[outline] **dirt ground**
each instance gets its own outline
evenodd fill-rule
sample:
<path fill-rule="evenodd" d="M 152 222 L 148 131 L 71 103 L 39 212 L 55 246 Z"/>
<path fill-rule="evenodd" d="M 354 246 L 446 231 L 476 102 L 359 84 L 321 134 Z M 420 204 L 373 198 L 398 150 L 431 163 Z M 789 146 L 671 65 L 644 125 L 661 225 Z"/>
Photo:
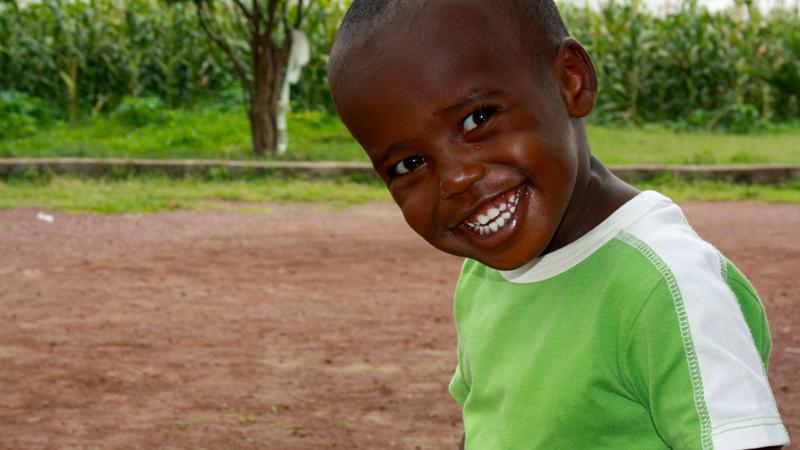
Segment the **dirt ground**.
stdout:
<path fill-rule="evenodd" d="M 460 261 L 430 248 L 407 228 L 393 204 L 373 204 L 333 212 L 320 206 L 270 205 L 259 212 L 177 212 L 169 214 L 109 216 L 56 214 L 53 224 L 36 219 L 37 209 L 0 210 L 0 449 L 100 448 L 107 449 L 324 449 L 453 449 L 461 433 L 460 411 L 445 389 L 455 363 L 455 336 L 451 312 L 451 296 Z M 796 441 L 800 438 L 800 279 L 795 272 L 800 265 L 800 206 L 734 203 L 684 205 L 692 224 L 740 266 L 760 291 L 770 319 L 774 344 L 769 376 L 783 417 Z"/>

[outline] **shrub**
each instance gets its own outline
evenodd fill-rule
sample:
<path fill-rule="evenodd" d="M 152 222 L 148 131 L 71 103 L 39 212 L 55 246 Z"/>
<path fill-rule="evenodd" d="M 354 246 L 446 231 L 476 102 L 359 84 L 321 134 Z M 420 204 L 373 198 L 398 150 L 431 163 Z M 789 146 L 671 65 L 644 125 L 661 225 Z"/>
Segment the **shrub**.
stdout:
<path fill-rule="evenodd" d="M 38 128 L 49 125 L 53 120 L 53 113 L 43 100 L 35 98 L 23 93 L 15 91 L 0 91 L 0 139 L 14 139 L 34 134 Z"/>
<path fill-rule="evenodd" d="M 685 118 L 670 122 L 670 128 L 677 130 L 705 130 L 741 134 L 745 134 L 766 129 L 766 123 L 755 106 L 748 104 L 737 104 L 722 107 L 717 110 L 710 111 L 699 109 L 694 110 Z"/>
<path fill-rule="evenodd" d="M 760 114 L 758 110 L 755 106 L 748 104 L 734 104 L 726 107 L 721 110 L 716 120 L 712 123 L 716 129 L 733 133 L 744 134 L 759 130 L 763 128 L 763 122 Z"/>
<path fill-rule="evenodd" d="M 112 117 L 120 123 L 127 126 L 134 127 L 140 127 L 152 124 L 163 124 L 169 121 L 170 115 L 164 108 L 162 101 L 158 98 L 154 97 L 125 97 L 113 112 Z"/>

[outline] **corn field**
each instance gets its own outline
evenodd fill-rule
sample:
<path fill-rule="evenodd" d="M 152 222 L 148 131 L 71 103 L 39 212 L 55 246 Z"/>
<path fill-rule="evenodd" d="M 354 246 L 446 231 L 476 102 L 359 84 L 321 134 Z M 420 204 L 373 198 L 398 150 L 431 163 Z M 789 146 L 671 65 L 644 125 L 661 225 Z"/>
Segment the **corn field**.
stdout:
<path fill-rule="evenodd" d="M 763 13 L 745 3 L 725 12 L 709 12 L 688 0 L 675 13 L 655 14 L 639 7 L 637 0 L 607 2 L 598 10 L 566 3 L 560 5 L 570 31 L 590 50 L 600 79 L 600 94 L 594 120 L 604 122 L 640 123 L 653 122 L 710 122 L 722 129 L 739 130 L 739 123 L 756 120 L 785 121 L 800 119 L 800 13 L 797 8 Z M 45 100 L 65 120 L 109 110 L 124 97 L 157 97 L 168 107 L 187 107 L 199 101 L 222 102 L 237 98 L 238 82 L 226 59 L 200 30 L 191 3 L 144 0 L 45 0 L 20 6 L 0 0 L 0 91 L 14 91 Z M 293 104 L 298 109 L 333 111 L 326 79 L 327 56 L 347 2 L 318 0 L 319 5 L 304 26 L 312 42 L 312 58 L 293 94 Z"/>
<path fill-rule="evenodd" d="M 759 117 L 774 121 L 795 120 L 800 114 L 800 12 L 796 9 L 761 13 L 750 4 L 743 2 L 729 11 L 712 13 L 698 6 L 696 1 L 686 1 L 678 11 L 657 16 L 639 7 L 639 2 L 633 0 L 625 3 L 610 1 L 597 11 L 584 8 L 562 7 L 562 12 L 571 31 L 588 49 L 594 60 L 601 86 L 596 115 L 601 121 L 639 122 L 712 121 L 736 131 L 736 120 L 747 120 Z"/>
<path fill-rule="evenodd" d="M 68 118 L 93 110 L 100 110 L 124 96 L 153 96 L 161 98 L 165 104 L 172 107 L 186 104 L 232 85 L 234 81 L 232 73 L 220 63 L 223 59 L 209 43 L 197 25 L 190 5 L 177 4 L 169 7 L 145 0 L 116 1 L 108 0 L 94 0 L 87 2 L 46 0 L 23 7 L 0 6 L 0 90 L 15 90 L 48 100 Z"/>

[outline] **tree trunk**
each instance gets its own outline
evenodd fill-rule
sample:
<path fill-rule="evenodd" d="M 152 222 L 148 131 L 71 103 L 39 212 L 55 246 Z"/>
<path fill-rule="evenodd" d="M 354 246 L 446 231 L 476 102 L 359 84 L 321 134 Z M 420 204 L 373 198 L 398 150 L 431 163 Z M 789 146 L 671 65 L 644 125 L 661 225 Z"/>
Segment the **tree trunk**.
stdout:
<path fill-rule="evenodd" d="M 256 59 L 254 65 L 256 69 L 255 80 L 255 91 L 250 101 L 249 115 L 252 137 L 253 148 L 256 156 L 263 156 L 268 153 L 276 153 L 278 144 L 277 111 L 279 97 L 273 90 L 273 78 L 277 75 L 272 73 L 270 66 L 262 54 L 262 59 Z"/>
<path fill-rule="evenodd" d="M 249 72 L 234 50 L 222 35 L 214 31 L 209 21 L 210 9 L 209 0 L 194 0 L 199 25 L 209 37 L 225 54 L 235 68 L 248 101 L 248 115 L 254 152 L 258 157 L 277 152 L 279 140 L 278 123 L 278 109 L 284 69 L 289 58 L 292 44 L 291 27 L 299 28 L 304 14 L 304 0 L 297 0 L 296 13 L 293 26 L 289 24 L 287 15 L 288 1 L 270 0 L 265 4 L 257 0 L 252 0 L 250 8 L 241 0 L 235 0 L 227 3 L 235 12 L 243 14 L 247 20 L 249 26 L 250 68 Z M 272 39 L 276 26 L 281 26 L 284 34 L 283 42 L 279 47 Z"/>
<path fill-rule="evenodd" d="M 262 156 L 276 151 L 278 142 L 276 105 L 270 105 L 266 102 L 252 105 L 248 114 L 252 138 L 252 142 L 254 151 L 257 156 Z"/>

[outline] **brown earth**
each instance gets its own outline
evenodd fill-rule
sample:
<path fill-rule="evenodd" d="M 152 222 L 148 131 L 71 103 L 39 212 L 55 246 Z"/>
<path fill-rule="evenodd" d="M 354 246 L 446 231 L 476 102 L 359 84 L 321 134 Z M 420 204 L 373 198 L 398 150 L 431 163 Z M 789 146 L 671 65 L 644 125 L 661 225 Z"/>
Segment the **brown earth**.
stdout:
<path fill-rule="evenodd" d="M 264 212 L 180 212 L 141 216 L 56 215 L 54 224 L 38 220 L 34 209 L 0 211 L 0 449 L 118 448 L 309 449 L 453 449 L 461 432 L 459 409 L 445 391 L 455 360 L 455 336 L 451 314 L 451 296 L 460 260 L 437 252 L 411 233 L 392 204 L 373 204 L 333 212 L 320 206 L 266 205 Z M 770 377 L 783 418 L 796 440 L 800 437 L 800 278 L 794 273 L 800 266 L 800 206 L 733 203 L 684 205 L 693 225 L 741 267 L 760 291 L 770 317 L 774 343 Z"/>

